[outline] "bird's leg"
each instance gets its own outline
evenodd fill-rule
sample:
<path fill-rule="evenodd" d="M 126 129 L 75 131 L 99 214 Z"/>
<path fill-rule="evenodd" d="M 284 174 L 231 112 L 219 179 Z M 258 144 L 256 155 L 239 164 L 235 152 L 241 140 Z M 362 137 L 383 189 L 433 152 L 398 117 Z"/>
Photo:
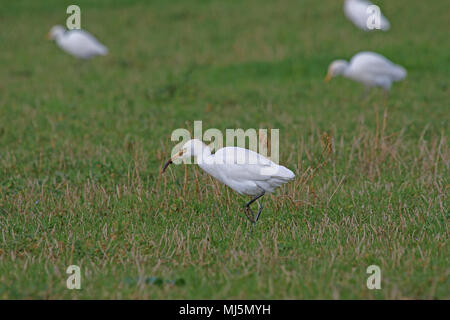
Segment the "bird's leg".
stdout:
<path fill-rule="evenodd" d="M 257 201 L 259 208 L 259 210 L 258 211 L 254 222 L 256 223 L 257 222 L 262 211 L 263 207 L 260 202 L 259 200 Z"/>
<path fill-rule="evenodd" d="M 386 106 L 388 104 L 389 96 L 389 90 L 385 89 L 384 92 L 384 102 Z"/>
<path fill-rule="evenodd" d="M 247 218 L 248 218 L 250 222 L 254 223 L 254 212 L 249 208 L 251 207 L 246 206 L 244 207 L 244 211 L 245 213 Z"/>
<path fill-rule="evenodd" d="M 259 206 L 259 210 L 255 218 L 254 212 L 250 209 L 250 205 L 254 202 L 258 200 L 260 198 L 265 194 L 265 191 L 264 191 L 259 195 L 257 196 L 246 204 L 245 207 L 245 212 L 247 217 L 252 223 L 256 223 L 262 210 L 262 206 L 260 204 Z M 251 219 L 250 216 L 250 211 L 251 213 Z M 258 203 L 259 205 L 259 202 Z"/>
<path fill-rule="evenodd" d="M 81 73 L 85 73 L 88 69 L 89 60 L 87 59 L 78 59 L 77 63 L 77 67 Z"/>
<path fill-rule="evenodd" d="M 363 102 L 367 99 L 370 88 L 367 86 L 365 86 L 365 88 L 363 92 L 360 97 L 360 100 Z"/>
<path fill-rule="evenodd" d="M 265 194 L 265 191 L 264 191 L 259 195 L 257 196 L 246 204 L 246 207 L 248 207 L 254 202 L 260 198 Z"/>

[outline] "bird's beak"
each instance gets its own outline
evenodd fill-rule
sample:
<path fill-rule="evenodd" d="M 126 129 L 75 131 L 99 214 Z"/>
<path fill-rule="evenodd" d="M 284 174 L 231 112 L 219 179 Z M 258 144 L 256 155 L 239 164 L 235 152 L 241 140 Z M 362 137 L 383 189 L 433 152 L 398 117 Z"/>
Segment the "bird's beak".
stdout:
<path fill-rule="evenodd" d="M 182 156 L 184 152 L 183 151 L 182 149 L 180 152 L 176 154 L 170 159 L 166 162 L 163 168 L 161 173 L 164 173 L 168 166 L 173 163 L 173 161 L 177 159 Z"/>
<path fill-rule="evenodd" d="M 49 40 L 51 39 L 51 36 L 49 31 L 46 35 L 46 39 Z"/>
<path fill-rule="evenodd" d="M 168 166 L 173 163 L 172 159 L 169 159 L 165 164 L 162 170 L 162 173 L 164 173 Z"/>
<path fill-rule="evenodd" d="M 332 77 L 331 73 L 328 73 L 324 80 L 326 82 L 324 83 L 329 83 L 332 78 Z"/>

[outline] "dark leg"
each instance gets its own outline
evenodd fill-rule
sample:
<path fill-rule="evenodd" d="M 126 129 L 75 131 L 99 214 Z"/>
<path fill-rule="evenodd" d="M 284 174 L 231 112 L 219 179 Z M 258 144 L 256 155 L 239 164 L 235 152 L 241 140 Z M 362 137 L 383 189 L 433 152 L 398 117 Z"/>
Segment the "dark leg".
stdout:
<path fill-rule="evenodd" d="M 361 101 L 365 101 L 367 99 L 370 89 L 370 88 L 366 86 L 362 94 L 361 93 L 360 99 Z"/>
<path fill-rule="evenodd" d="M 87 71 L 88 70 L 89 60 L 90 59 L 78 59 L 77 68 L 79 68 L 80 72 L 83 73 Z"/>
<path fill-rule="evenodd" d="M 260 198 L 266 193 L 264 192 L 261 193 L 261 194 L 257 196 L 246 204 L 245 207 L 245 212 L 247 217 L 253 224 L 257 221 L 262 210 L 262 206 L 261 206 L 258 201 L 259 207 L 259 209 L 257 213 L 256 218 L 253 212 L 250 208 L 250 205 L 254 202 L 258 200 Z M 250 218 L 250 214 L 251 212 L 251 216 Z"/>
<path fill-rule="evenodd" d="M 245 211 L 246 216 L 250 222 L 254 223 L 254 216 L 253 212 L 249 207 L 245 206 L 244 209 L 244 213 Z"/>
<path fill-rule="evenodd" d="M 255 219 L 255 223 L 257 222 L 262 211 L 263 207 L 258 200 L 257 202 L 259 206 L 259 209 Z"/>
<path fill-rule="evenodd" d="M 389 89 L 384 89 L 384 99 L 385 105 L 387 105 L 389 98 Z"/>
<path fill-rule="evenodd" d="M 264 195 L 265 195 L 265 191 L 264 191 L 259 195 L 257 196 L 253 199 L 247 203 L 245 207 L 248 207 L 254 202 L 260 198 Z"/>

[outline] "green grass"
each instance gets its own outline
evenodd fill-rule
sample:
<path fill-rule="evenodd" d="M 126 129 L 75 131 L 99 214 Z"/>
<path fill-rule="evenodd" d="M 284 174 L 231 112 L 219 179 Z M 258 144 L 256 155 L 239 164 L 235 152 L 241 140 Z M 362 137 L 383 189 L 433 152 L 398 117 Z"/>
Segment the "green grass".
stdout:
<path fill-rule="evenodd" d="M 169 298 L 323 299 L 364 299 L 450 299 L 448 227 L 449 147 L 449 103 L 450 45 L 447 38 L 449 1 L 377 1 L 393 25 L 389 32 L 365 33 L 357 30 L 343 15 L 341 1 L 292 0 L 276 1 L 77 1 L 82 13 L 82 25 L 110 48 L 110 55 L 82 65 L 44 38 L 51 25 L 65 22 L 68 1 L 2 1 L 0 15 L 0 165 L 0 299 Z M 175 143 L 170 141 L 171 132 L 178 127 L 192 130 L 194 120 L 203 120 L 203 128 L 280 128 L 280 162 L 295 172 L 298 178 L 262 200 L 265 208 L 255 229 L 246 220 L 242 207 L 247 199 L 214 181 L 194 166 L 172 166 L 163 177 L 159 172 Z M 387 103 L 376 89 L 365 102 L 360 100 L 362 85 L 340 78 L 327 85 L 323 81 L 329 62 L 340 57 L 347 59 L 360 50 L 375 50 L 408 69 L 407 80 L 394 85 Z M 82 290 L 66 290 L 66 269 L 72 263 L 82 267 Z M 382 290 L 366 289 L 366 268 L 375 263 L 382 270 Z M 332 138 L 332 153 L 324 153 L 322 137 L 325 132 Z"/>

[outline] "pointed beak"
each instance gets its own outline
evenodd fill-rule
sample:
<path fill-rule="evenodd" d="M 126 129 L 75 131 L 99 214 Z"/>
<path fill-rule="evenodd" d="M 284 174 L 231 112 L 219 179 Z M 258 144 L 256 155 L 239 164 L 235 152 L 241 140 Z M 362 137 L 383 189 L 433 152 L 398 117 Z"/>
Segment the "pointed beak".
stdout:
<path fill-rule="evenodd" d="M 46 39 L 49 40 L 51 39 L 51 36 L 49 31 L 46 35 Z"/>
<path fill-rule="evenodd" d="M 326 82 L 324 83 L 329 83 L 332 78 L 332 77 L 331 73 L 328 73 L 324 80 Z"/>
<path fill-rule="evenodd" d="M 164 173 L 168 166 L 173 163 L 172 159 L 169 159 L 165 164 L 163 168 L 161 173 Z"/>
<path fill-rule="evenodd" d="M 164 173 L 168 166 L 173 163 L 173 161 L 177 159 L 182 156 L 184 152 L 183 151 L 182 149 L 180 152 L 176 154 L 170 159 L 166 162 L 163 168 L 161 173 Z"/>

